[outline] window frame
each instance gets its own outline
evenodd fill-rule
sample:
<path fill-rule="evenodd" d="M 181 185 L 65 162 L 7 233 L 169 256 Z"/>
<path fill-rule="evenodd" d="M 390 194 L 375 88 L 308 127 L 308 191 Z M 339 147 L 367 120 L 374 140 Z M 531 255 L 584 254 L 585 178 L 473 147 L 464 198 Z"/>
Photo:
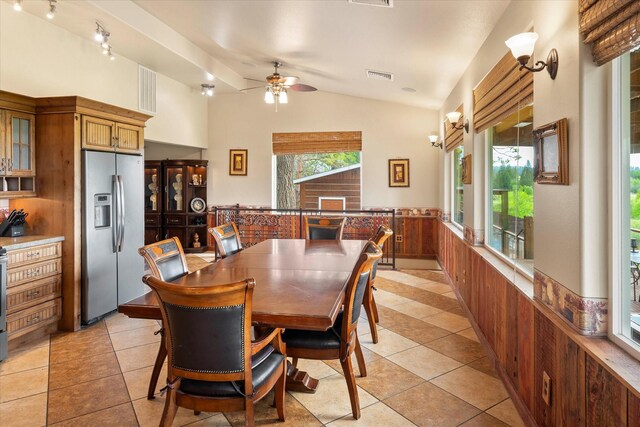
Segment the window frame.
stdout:
<path fill-rule="evenodd" d="M 629 60 L 629 54 L 624 55 L 612 60 L 610 108 L 611 114 L 609 118 L 610 122 L 609 131 L 611 139 L 610 170 L 611 188 L 609 202 L 610 209 L 609 276 L 609 320 L 608 338 L 640 361 L 640 343 L 635 342 L 629 337 L 631 328 L 630 323 L 629 297 L 623 298 L 623 292 L 629 292 L 630 272 L 630 260 L 624 249 L 630 238 L 630 226 L 629 177 L 630 141 L 624 141 L 625 136 L 623 130 L 625 115 L 623 104 L 622 87 L 628 77 L 623 75 L 625 68 L 624 62 Z M 626 117 L 631 121 L 627 110 Z"/>
<path fill-rule="evenodd" d="M 460 143 L 450 151 L 451 163 L 451 224 L 463 231 L 464 229 L 464 216 L 463 219 L 462 224 L 456 221 L 456 173 L 455 150 L 460 147 L 462 150 L 461 160 L 464 155 L 464 144 Z M 462 194 L 462 198 L 464 201 L 464 185 L 461 181 L 463 191 Z M 460 161 L 460 168 L 462 167 L 462 163 Z M 464 210 L 462 210 L 463 216 L 464 214 Z"/>

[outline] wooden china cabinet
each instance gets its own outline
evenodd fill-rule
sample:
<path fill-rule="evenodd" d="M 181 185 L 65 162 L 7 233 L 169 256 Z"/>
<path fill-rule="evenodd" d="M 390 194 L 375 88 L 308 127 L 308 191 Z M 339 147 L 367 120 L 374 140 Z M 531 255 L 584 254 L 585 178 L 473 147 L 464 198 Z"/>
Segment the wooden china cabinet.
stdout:
<path fill-rule="evenodd" d="M 207 190 L 207 160 L 166 160 L 162 161 L 145 161 L 145 244 L 172 237 L 179 237 L 185 252 L 202 252 L 207 250 L 207 206 L 206 202 Z M 156 175 L 156 184 L 160 190 L 154 205 L 151 195 L 153 187 L 153 175 Z"/>

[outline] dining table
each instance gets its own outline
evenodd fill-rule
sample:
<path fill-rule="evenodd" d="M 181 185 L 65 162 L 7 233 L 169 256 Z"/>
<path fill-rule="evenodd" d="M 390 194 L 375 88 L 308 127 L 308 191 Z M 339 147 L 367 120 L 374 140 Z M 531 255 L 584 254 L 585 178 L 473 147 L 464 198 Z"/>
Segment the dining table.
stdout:
<path fill-rule="evenodd" d="M 292 239 L 269 239 L 172 281 L 177 285 L 194 287 L 231 283 L 251 278 L 255 280 L 252 308 L 252 323 L 258 326 L 323 331 L 332 327 L 342 306 L 347 282 L 367 240 L 314 240 Z M 152 291 L 119 306 L 118 311 L 131 318 L 163 320 L 156 295 Z M 290 364 L 287 374 L 287 390 L 314 393 L 319 381 Z M 153 392 L 166 355 L 166 348 L 161 344 L 152 375 L 148 398 L 153 398 Z"/>

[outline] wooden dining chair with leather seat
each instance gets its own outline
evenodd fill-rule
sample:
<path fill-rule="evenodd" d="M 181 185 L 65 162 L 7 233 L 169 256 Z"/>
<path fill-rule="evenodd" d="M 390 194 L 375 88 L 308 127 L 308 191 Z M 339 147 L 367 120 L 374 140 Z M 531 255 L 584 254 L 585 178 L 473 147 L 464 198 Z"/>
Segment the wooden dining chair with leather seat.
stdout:
<path fill-rule="evenodd" d="M 172 281 L 188 273 L 188 268 L 184 252 L 180 240 L 176 237 L 150 244 L 138 249 L 139 254 L 143 256 L 153 276 L 164 281 Z M 149 400 L 154 399 L 154 394 L 158 379 L 167 355 L 166 349 L 163 342 L 161 342 L 152 373 L 147 396 Z M 161 328 L 157 333 L 164 334 L 164 328 Z"/>
<path fill-rule="evenodd" d="M 343 308 L 337 317 L 332 327 L 325 331 L 313 331 L 290 329 L 286 329 L 282 336 L 287 348 L 287 355 L 294 358 L 294 369 L 298 358 L 321 360 L 340 360 L 348 388 L 353 416 L 356 420 L 360 418 L 360 408 L 354 372 L 350 356 L 355 352 L 361 377 L 366 377 L 366 366 L 357 333 L 357 327 L 363 300 L 373 263 L 382 256 L 382 252 L 376 244 L 369 241 L 364 248 L 355 266 L 347 283 Z"/>
<path fill-rule="evenodd" d="M 309 240 L 342 240 L 343 229 L 347 219 L 343 217 L 334 217 L 304 216 L 305 237 Z"/>
<path fill-rule="evenodd" d="M 252 297 L 255 284 L 253 279 L 221 285 L 190 287 L 168 283 L 149 275 L 142 280 L 152 288 L 158 299 L 165 327 L 165 345 L 169 349 L 167 383 L 165 389 L 167 394 L 160 426 L 171 426 L 179 406 L 198 412 L 217 412 L 245 410 L 245 426 L 254 426 L 254 404 L 274 389 L 277 414 L 280 421 L 285 421 L 286 353 L 279 328 L 265 330 L 255 341 L 251 340 Z"/>
<path fill-rule="evenodd" d="M 219 255 L 223 259 L 240 251 L 243 250 L 237 226 L 233 221 L 216 227 L 210 228 L 209 231 L 214 238 Z"/>
<path fill-rule="evenodd" d="M 377 273 L 377 269 L 379 260 L 376 260 L 373 265 L 369 283 L 366 290 L 363 300 L 363 303 L 371 332 L 373 344 L 379 341 L 376 324 L 379 323 L 379 317 L 376 303 L 374 298 L 375 282 Z M 381 225 L 372 240 L 382 250 L 385 242 L 393 235 L 393 231 L 388 227 Z"/>

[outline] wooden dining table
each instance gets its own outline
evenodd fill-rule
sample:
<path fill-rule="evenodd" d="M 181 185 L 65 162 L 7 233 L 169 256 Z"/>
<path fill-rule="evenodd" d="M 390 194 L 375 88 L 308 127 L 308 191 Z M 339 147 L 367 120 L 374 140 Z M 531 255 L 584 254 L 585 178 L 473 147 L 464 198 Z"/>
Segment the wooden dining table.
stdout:
<path fill-rule="evenodd" d="M 347 280 L 367 240 L 343 240 L 339 241 L 288 239 L 273 239 L 264 241 L 203 268 L 176 279 L 172 283 L 187 286 L 205 286 L 235 282 L 250 278 L 254 278 L 256 283 L 253 294 L 252 320 L 254 324 L 276 327 L 323 331 L 332 326 L 342 306 Z M 132 318 L 162 319 L 157 299 L 151 291 L 118 307 L 118 311 Z M 293 367 L 288 372 L 287 389 L 314 393 L 319 381 Z M 161 344 L 149 391 L 149 398 L 153 397 L 153 391 L 166 354 Z"/>

